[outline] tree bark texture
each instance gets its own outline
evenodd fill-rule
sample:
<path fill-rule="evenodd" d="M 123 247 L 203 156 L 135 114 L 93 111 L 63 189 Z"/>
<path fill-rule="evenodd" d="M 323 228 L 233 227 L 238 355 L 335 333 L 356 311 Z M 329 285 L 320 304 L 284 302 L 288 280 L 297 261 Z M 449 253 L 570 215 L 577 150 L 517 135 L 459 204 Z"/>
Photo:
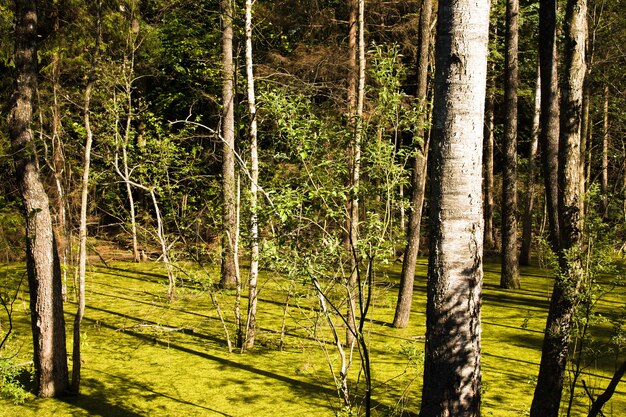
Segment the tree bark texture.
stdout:
<path fill-rule="evenodd" d="M 546 198 L 549 229 L 549 240 L 552 247 L 555 251 L 560 247 L 558 213 L 558 155 L 559 121 L 558 84 L 556 38 L 556 0 L 541 0 L 539 16 L 539 52 L 541 85 L 540 142 Z"/>
<path fill-rule="evenodd" d="M 495 248 L 495 234 L 493 226 L 494 196 L 494 140 L 494 118 L 495 96 L 495 82 L 493 78 L 496 75 L 491 75 L 488 80 L 487 95 L 485 106 L 484 139 L 484 246 L 489 249 Z M 492 73 L 495 69 L 495 65 L 491 65 Z"/>
<path fill-rule="evenodd" d="M 246 0 L 245 13 L 245 26 L 246 46 L 245 50 L 246 62 L 247 90 L 248 107 L 250 120 L 250 127 L 249 131 L 251 164 L 250 173 L 251 178 L 250 203 L 251 218 L 250 227 L 251 255 L 248 287 L 249 285 L 248 310 L 245 341 L 242 350 L 254 347 L 256 333 L 257 293 L 259 254 L 258 231 L 258 203 L 257 199 L 259 171 L 258 164 L 257 131 L 256 108 L 253 63 L 252 36 L 252 12 L 253 0 Z"/>
<path fill-rule="evenodd" d="M 428 143 L 426 126 L 428 81 L 429 51 L 431 35 L 430 27 L 432 19 L 432 0 L 423 0 L 420 15 L 419 26 L 417 76 L 417 93 L 416 97 L 421 109 L 417 122 L 418 131 L 416 145 L 416 150 L 411 181 L 412 188 L 411 197 L 411 208 L 407 233 L 407 244 L 405 249 L 397 304 L 393 324 L 397 328 L 404 328 L 408 326 L 410 315 L 417 257 L 419 250 L 421 223 L 427 173 Z"/>
<path fill-rule="evenodd" d="M 489 0 L 471 1 L 440 1 L 437 31 L 434 114 L 430 160 L 431 186 L 430 244 L 424 377 L 420 416 L 480 416 L 481 380 L 480 359 L 481 311 L 483 230 L 481 181 L 482 159 L 482 141 L 486 75 L 489 15 Z"/>
<path fill-rule="evenodd" d="M 356 104 L 354 120 L 354 131 L 351 148 L 352 152 L 350 187 L 350 208 L 349 217 L 350 223 L 348 228 L 350 243 L 351 272 L 348 281 L 348 306 L 346 318 L 347 323 L 346 336 L 346 345 L 352 347 L 354 343 L 354 336 L 356 332 L 355 313 L 355 298 L 357 290 L 357 271 L 358 265 L 357 250 L 359 235 L 359 189 L 360 179 L 361 145 L 363 125 L 363 113 L 365 94 L 365 70 L 366 62 L 365 55 L 364 18 L 365 0 L 357 0 L 357 43 L 358 67 L 356 97 Z"/>
<path fill-rule="evenodd" d="M 518 75 L 518 30 L 519 0 L 507 0 L 506 5 L 505 64 L 505 122 L 503 147 L 504 153 L 502 199 L 502 262 L 500 286 L 503 288 L 514 289 L 520 288 L 519 253 L 517 234 L 517 145 L 518 99 L 517 92 L 519 84 Z"/>
<path fill-rule="evenodd" d="M 222 30 L 222 126 L 221 131 L 223 139 L 222 146 L 222 219 L 223 223 L 222 246 L 222 257 L 220 285 L 225 288 L 232 288 L 236 286 L 237 269 L 236 256 L 234 241 L 236 232 L 235 181 L 235 158 L 234 153 L 235 141 L 234 118 L 234 77 L 233 54 L 233 14 L 234 10 L 232 0 L 221 0 Z"/>
<path fill-rule="evenodd" d="M 530 265 L 531 260 L 532 238 L 533 214 L 536 173 L 536 160 L 538 149 L 540 123 L 541 101 L 541 82 L 540 71 L 538 67 L 535 95 L 533 119 L 531 133 L 531 140 L 528 167 L 528 181 L 526 189 L 526 202 L 524 212 L 522 231 L 522 241 L 520 255 L 520 265 Z"/>
<path fill-rule="evenodd" d="M 608 84 L 605 84 L 603 98 L 603 129 L 601 162 L 600 185 L 601 200 L 600 201 L 600 214 L 604 220 L 608 218 L 608 205 L 609 201 L 608 194 L 608 167 L 609 133 L 609 88 Z"/>
<path fill-rule="evenodd" d="M 556 251 L 559 262 L 545 332 L 538 380 L 531 408 L 531 417 L 541 416 L 558 417 L 565 370 L 569 354 L 569 342 L 579 286 L 583 276 L 579 210 L 580 184 L 579 179 L 580 137 L 582 113 L 582 95 L 585 72 L 585 49 L 587 28 L 586 19 L 586 0 L 569 0 L 567 4 L 564 27 L 564 69 L 561 103 L 558 181 L 559 190 L 558 197 L 560 244 Z"/>
<path fill-rule="evenodd" d="M 35 381 L 37 385 L 37 394 L 41 397 L 53 397 L 66 392 L 69 384 L 65 332 L 65 322 L 63 314 L 61 271 L 53 230 L 48 197 L 40 179 L 35 154 L 35 146 L 31 129 L 34 95 L 37 88 L 37 21 L 36 0 L 15 0 L 15 65 L 17 78 L 8 119 L 9 132 L 15 165 L 16 177 L 23 202 L 26 225 L 26 249 L 30 299 L 31 321 L 34 350 Z"/>

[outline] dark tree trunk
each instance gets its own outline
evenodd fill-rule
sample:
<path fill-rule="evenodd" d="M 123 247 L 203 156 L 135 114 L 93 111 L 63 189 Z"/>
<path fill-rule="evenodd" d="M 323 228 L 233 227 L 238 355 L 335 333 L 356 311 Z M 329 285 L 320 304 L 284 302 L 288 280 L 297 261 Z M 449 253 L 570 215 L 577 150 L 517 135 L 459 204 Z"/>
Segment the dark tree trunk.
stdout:
<path fill-rule="evenodd" d="M 586 0 L 569 0 L 566 9 L 564 29 L 564 71 L 561 104 L 558 183 L 559 188 L 558 199 L 560 243 L 556 250 L 559 266 L 556 277 L 545 331 L 539 375 L 531 409 L 531 417 L 557 417 L 562 394 L 564 375 L 569 353 L 569 342 L 573 317 L 577 302 L 578 290 L 582 277 L 580 217 L 579 194 L 580 190 L 579 173 L 580 145 L 580 134 L 582 114 L 582 96 L 585 68 L 586 22 Z"/>
<path fill-rule="evenodd" d="M 601 161 L 600 186 L 601 199 L 600 202 L 600 214 L 604 220 L 608 218 L 608 204 L 609 200 L 608 195 L 608 160 L 609 138 L 609 87 L 606 83 L 604 87 L 603 104 L 603 129 Z"/>
<path fill-rule="evenodd" d="M 560 247 L 559 236 L 558 207 L 558 149 L 559 127 L 558 83 L 556 37 L 556 0 L 541 0 L 539 18 L 539 52 L 541 85 L 540 142 L 548 219 L 549 229 L 549 241 L 554 251 Z"/>
<path fill-rule="evenodd" d="M 518 24 L 519 4 L 518 0 L 507 0 L 506 6 L 505 63 L 505 107 L 506 111 L 503 147 L 504 157 L 502 196 L 502 263 L 500 287 L 505 288 L 520 288 L 519 259 L 519 253 L 517 237 L 517 122 L 518 118 L 517 111 L 518 99 L 517 95 L 518 85 Z"/>
<path fill-rule="evenodd" d="M 531 141 L 529 159 L 528 183 L 526 189 L 526 203 L 524 211 L 522 234 L 522 242 L 520 256 L 520 265 L 530 265 L 531 259 L 533 214 L 536 172 L 536 161 L 538 147 L 539 133 L 539 123 L 541 107 L 541 82 L 540 73 L 538 67 L 535 95 L 535 102 L 531 136 Z"/>
<path fill-rule="evenodd" d="M 488 74 L 487 89 L 487 95 L 485 104 L 484 139 L 484 236 L 484 247 L 490 250 L 494 249 L 496 245 L 495 240 L 495 234 L 493 226 L 494 196 L 494 131 L 495 84 L 494 76 L 495 65 L 490 65 L 491 75 Z"/>
<path fill-rule="evenodd" d="M 432 16 L 432 0 L 423 0 L 420 14 L 419 35 L 417 94 L 416 99 L 420 105 L 421 110 L 417 122 L 418 131 L 416 144 L 417 150 L 414 161 L 411 182 L 412 187 L 411 200 L 411 211 L 409 217 L 409 224 L 407 232 L 407 243 L 404 254 L 398 298 L 393 325 L 397 328 L 404 328 L 408 326 L 410 315 L 417 256 L 419 251 L 421 222 L 427 171 L 428 145 L 426 124 L 427 106 L 428 76 L 431 16 Z"/>
<path fill-rule="evenodd" d="M 481 185 L 482 155 L 482 130 L 484 111 L 489 15 L 489 1 L 459 1 L 453 2 L 440 2 L 437 32 L 434 114 L 430 160 L 431 188 L 430 244 L 424 375 L 420 416 L 479 416 L 481 379 L 480 361 L 481 351 L 480 343 L 481 321 L 483 215 Z"/>
<path fill-rule="evenodd" d="M 35 155 L 35 146 L 30 125 L 32 121 L 32 104 L 37 85 L 37 23 L 36 0 L 15 0 L 15 64 L 17 77 L 8 123 L 18 185 L 23 200 L 26 225 L 26 249 L 30 299 L 31 321 L 33 337 L 35 377 L 39 397 L 51 397 L 59 395 L 67 391 L 69 382 L 68 377 L 65 325 L 63 313 L 61 271 L 53 231 L 48 198 L 40 178 Z"/>
<path fill-rule="evenodd" d="M 233 55 L 233 14 L 234 10 L 232 0 L 221 0 L 220 4 L 222 19 L 222 77 L 223 81 L 222 94 L 222 135 L 223 139 L 222 146 L 222 219 L 223 223 L 221 276 L 220 285 L 225 288 L 235 288 L 238 274 L 235 247 L 235 242 L 237 231 L 236 217 L 235 164 L 234 150 L 235 144 L 234 115 L 234 78 Z"/>

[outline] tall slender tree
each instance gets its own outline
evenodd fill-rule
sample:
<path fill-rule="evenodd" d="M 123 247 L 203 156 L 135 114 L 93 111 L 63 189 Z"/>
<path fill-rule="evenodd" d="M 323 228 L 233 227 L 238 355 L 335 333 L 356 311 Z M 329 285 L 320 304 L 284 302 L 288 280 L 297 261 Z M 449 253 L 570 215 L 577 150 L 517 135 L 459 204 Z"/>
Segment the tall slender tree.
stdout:
<path fill-rule="evenodd" d="M 61 271 L 53 230 L 48 197 L 39 176 L 39 168 L 36 157 L 36 146 L 31 128 L 34 95 L 37 89 L 37 20 L 36 0 L 15 0 L 15 57 L 16 81 L 8 119 L 9 133 L 15 166 L 15 174 L 22 199 L 26 226 L 26 249 L 30 299 L 31 323 L 33 337 L 35 377 L 39 397 L 52 397 L 66 392 L 69 384 L 62 294 Z"/>
<path fill-rule="evenodd" d="M 555 248 L 558 260 L 558 266 L 547 321 L 542 350 L 542 355 L 536 389 L 531 408 L 531 417 L 539 416 L 558 417 L 565 370 L 569 354 L 569 344 L 573 317 L 577 303 L 578 290 L 583 277 L 580 219 L 580 184 L 579 179 L 580 137 L 582 114 L 582 96 L 585 72 L 585 50 L 587 31 L 586 0 L 568 0 L 566 10 L 564 25 L 564 69 L 561 102 L 558 173 L 558 201 L 559 239 L 560 245 Z"/>
<path fill-rule="evenodd" d="M 233 17 L 234 9 L 232 0 L 220 0 L 222 23 L 222 124 L 221 128 L 222 138 L 222 214 L 223 228 L 222 243 L 221 286 L 227 288 L 235 287 L 238 273 L 235 258 L 236 254 L 234 241 L 237 230 L 236 217 L 235 162 L 234 149 L 235 145 L 234 112 L 234 77 L 233 54 Z"/>
<path fill-rule="evenodd" d="M 429 145 L 426 125 L 428 81 L 428 75 L 432 13 L 432 0 L 423 0 L 420 13 L 418 37 L 417 88 L 416 99 L 420 107 L 419 115 L 416 122 L 417 130 L 415 141 L 416 150 L 412 168 L 411 185 L 412 189 L 411 196 L 411 210 L 409 216 L 409 223 L 407 231 L 407 242 L 404 254 L 400 283 L 400 287 L 393 324 L 397 328 L 404 328 L 408 326 L 412 302 L 412 297 L 417 257 L 419 250 L 421 223 L 426 181 L 428 150 Z"/>
<path fill-rule="evenodd" d="M 86 76 L 87 81 L 83 97 L 83 121 L 86 137 L 83 158 L 83 169 L 81 185 L 81 198 L 79 232 L 79 264 L 78 287 L 78 306 L 74 321 L 72 363 L 73 363 L 72 372 L 71 388 L 74 393 L 80 393 L 82 360 L 81 355 L 81 326 L 85 311 L 85 293 L 87 250 L 87 219 L 91 150 L 93 142 L 93 131 L 91 125 L 91 99 L 96 80 L 96 68 L 98 61 L 100 49 L 101 27 L 101 1 L 98 1 L 96 15 L 96 38 L 91 60 L 90 67 Z"/>
<path fill-rule="evenodd" d="M 537 71 L 535 94 L 533 117 L 531 132 L 531 140 L 528 161 L 528 177 L 526 189 L 526 198 L 524 210 L 522 230 L 522 239 L 520 255 L 520 265 L 530 265 L 531 259 L 533 212 L 536 175 L 536 161 L 538 149 L 539 135 L 539 128 L 541 105 L 541 85 L 540 70 L 538 66 Z"/>
<path fill-rule="evenodd" d="M 519 257 L 517 235 L 517 143 L 518 101 L 517 92 L 519 83 L 518 76 L 518 42 L 519 0 L 506 0 L 505 66 L 505 122 L 503 146 L 504 151 L 502 197 L 502 263 L 500 287 L 505 288 L 520 288 Z"/>
<path fill-rule="evenodd" d="M 250 120 L 249 132 L 250 146 L 250 177 L 251 181 L 250 198 L 250 209 L 251 213 L 250 232 L 251 255 L 248 285 L 248 310 L 245 337 L 242 350 L 248 349 L 254 346 L 256 334 L 256 319 L 258 296 L 257 288 L 259 260 L 258 223 L 258 203 L 257 199 L 259 174 L 258 163 L 257 130 L 255 89 L 253 65 L 252 32 L 252 16 L 253 0 L 246 0 L 245 7 L 245 29 L 246 43 L 245 52 L 248 108 Z"/>
<path fill-rule="evenodd" d="M 430 249 L 428 278 L 426 336 L 424 375 L 420 416 L 480 416 L 481 360 L 481 320 L 483 232 L 481 176 L 482 164 L 482 141 L 488 42 L 489 0 L 470 1 L 458 0 L 439 2 L 436 48 L 436 64 L 434 114 L 430 162 L 431 182 Z"/>
<path fill-rule="evenodd" d="M 365 38 L 364 34 L 365 26 L 365 0 L 355 0 L 357 4 L 357 33 L 358 67 L 356 87 L 356 96 L 354 120 L 354 132 L 352 136 L 351 155 L 349 222 L 348 230 L 350 243 L 350 251 L 351 269 L 348 281 L 348 300 L 346 340 L 348 346 L 353 346 L 356 329 L 354 300 L 356 291 L 358 261 L 357 256 L 357 250 L 359 235 L 359 194 L 361 155 L 361 144 L 363 132 L 363 114 L 365 94 L 365 68 L 366 64 L 365 51 Z"/>

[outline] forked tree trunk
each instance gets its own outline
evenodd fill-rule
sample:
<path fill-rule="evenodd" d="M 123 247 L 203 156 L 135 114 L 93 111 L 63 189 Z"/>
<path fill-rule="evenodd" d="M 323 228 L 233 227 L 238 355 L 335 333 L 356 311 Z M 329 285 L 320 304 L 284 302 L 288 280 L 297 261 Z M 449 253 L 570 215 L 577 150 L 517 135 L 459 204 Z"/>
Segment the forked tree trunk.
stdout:
<path fill-rule="evenodd" d="M 419 20 L 417 91 L 416 99 L 420 108 L 420 112 L 417 120 L 416 149 L 411 180 L 412 191 L 411 196 L 411 210 L 409 216 L 409 224 L 407 232 L 407 242 L 404 254 L 400 283 L 400 287 L 393 324 L 395 328 L 404 328 L 408 326 L 410 315 L 417 257 L 419 250 L 421 223 L 427 172 L 428 145 L 426 124 L 427 108 L 428 76 L 430 36 L 430 27 L 432 19 L 432 0 L 423 0 Z"/>
<path fill-rule="evenodd" d="M 481 303 L 482 293 L 483 219 L 481 182 L 482 158 L 482 141 L 488 42 L 489 0 L 440 2 L 437 31 L 434 114 L 430 160 L 431 175 L 430 244 L 424 375 L 420 416 L 480 416 L 481 371 L 480 366 Z"/>
<path fill-rule="evenodd" d="M 233 16 L 234 10 L 232 0 L 221 0 L 220 4 L 222 20 L 222 78 L 223 82 L 222 91 L 222 138 L 222 218 L 223 224 L 222 247 L 222 257 L 220 286 L 224 288 L 235 288 L 238 271 L 235 259 L 236 253 L 234 247 L 234 243 L 236 231 L 235 184 L 235 158 L 234 153 L 235 141 L 234 118 L 234 78 L 233 55 Z"/>
<path fill-rule="evenodd" d="M 564 71 L 562 92 L 559 149 L 558 201 L 559 215 L 560 246 L 556 248 L 559 265 L 552 295 L 542 350 L 542 355 L 536 389 L 531 408 L 531 417 L 558 417 L 562 393 L 565 370 L 568 361 L 570 337 L 573 317 L 576 308 L 579 287 L 583 275 L 580 221 L 579 214 L 580 183 L 579 178 L 580 136 L 582 113 L 582 95 L 585 72 L 585 48 L 587 31 L 586 14 L 586 0 L 568 0 L 566 9 L 564 29 Z"/>
<path fill-rule="evenodd" d="M 252 12 L 253 0 L 246 0 L 245 11 L 245 24 L 246 46 L 245 50 L 246 60 L 247 90 L 248 108 L 250 120 L 250 130 L 249 128 L 251 162 L 250 175 L 251 180 L 250 201 L 251 220 L 250 227 L 251 255 L 248 288 L 248 310 L 245 337 L 242 350 L 253 348 L 256 335 L 256 320 L 258 296 L 257 291 L 259 256 L 258 227 L 258 174 L 257 124 L 256 117 L 255 90 L 254 81 L 252 39 Z"/>
<path fill-rule="evenodd" d="M 506 5 L 505 64 L 505 106 L 506 112 L 503 144 L 504 154 L 503 181 L 502 190 L 502 262 L 500 288 L 520 288 L 519 259 L 517 232 L 517 124 L 518 120 L 517 109 L 518 101 L 517 92 L 519 83 L 518 76 L 518 30 L 519 0 L 507 0 Z"/>
<path fill-rule="evenodd" d="M 526 202 L 524 212 L 522 232 L 522 240 L 520 256 L 520 265 L 530 265 L 531 259 L 532 239 L 533 217 L 536 171 L 536 160 L 538 148 L 539 132 L 539 124 L 541 108 L 541 81 L 539 68 L 538 67 L 535 95 L 534 110 L 531 134 L 531 140 L 528 167 L 528 181 L 526 189 Z"/>
<path fill-rule="evenodd" d="M 40 179 L 35 154 L 35 146 L 30 125 L 32 121 L 33 99 L 37 86 L 37 21 L 36 0 L 15 0 L 15 65 L 17 77 L 8 120 L 9 133 L 15 166 L 16 178 L 24 205 L 26 226 L 26 251 L 30 298 L 31 324 L 33 336 L 35 377 L 38 397 L 51 397 L 59 395 L 67 391 L 69 382 L 68 377 L 67 356 L 63 310 L 61 274 L 58 255 L 54 237 L 48 197 Z"/>

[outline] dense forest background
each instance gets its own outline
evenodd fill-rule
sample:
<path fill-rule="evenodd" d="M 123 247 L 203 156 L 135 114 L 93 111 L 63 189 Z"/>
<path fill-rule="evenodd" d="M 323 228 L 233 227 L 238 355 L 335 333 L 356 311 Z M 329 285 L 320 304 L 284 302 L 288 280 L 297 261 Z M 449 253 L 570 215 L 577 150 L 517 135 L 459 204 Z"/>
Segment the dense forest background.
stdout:
<path fill-rule="evenodd" d="M 176 286 L 186 282 L 237 290 L 235 344 L 244 350 L 253 347 L 256 306 L 239 309 L 241 291 L 256 290 L 254 267 L 311 283 L 323 294 L 318 279 L 345 283 L 350 306 L 357 291 L 360 301 L 371 277 L 370 268 L 406 262 L 407 230 L 413 207 L 412 193 L 419 184 L 413 179 L 421 158 L 426 159 L 432 120 L 436 2 L 426 41 L 428 80 L 425 97 L 420 97 L 420 23 L 427 1 L 373 1 L 366 3 L 363 22 L 364 86 L 361 114 L 355 113 L 355 71 L 351 27 L 356 23 L 353 2 L 317 0 L 258 1 L 253 5 L 251 36 L 246 36 L 245 4 L 231 3 L 232 17 L 224 13 L 226 1 L 46 1 L 38 3 L 38 70 L 32 128 L 38 172 L 48 196 L 60 262 L 64 296 L 78 286 L 80 238 L 88 235 L 87 253 L 106 262 L 115 259 L 164 262 L 169 281 L 168 300 L 176 300 Z M 507 256 L 511 215 L 516 217 L 514 247 L 522 248 L 519 263 L 559 268 L 552 251 L 541 146 L 537 146 L 539 114 L 540 3 L 535 1 L 519 2 L 517 118 L 513 125 L 516 142 L 510 147 L 506 55 L 507 1 L 491 2 L 483 159 L 484 254 L 493 261 Z M 585 259 L 589 291 L 581 291 L 581 305 L 592 305 L 594 274 L 615 274 L 614 263 L 626 250 L 626 84 L 626 29 L 620 1 L 604 0 L 587 5 L 586 69 L 583 88 L 579 171 L 583 227 L 579 259 Z M 0 121 L 0 263 L 24 260 L 24 208 L 16 178 L 8 122 L 17 71 L 14 58 L 15 23 L 13 3 L 1 0 L 0 11 Z M 223 41 L 226 21 L 232 20 L 234 144 L 229 146 L 225 126 Z M 566 54 L 565 8 L 560 5 L 557 14 L 557 62 Z M 231 197 L 225 197 L 224 169 L 227 150 L 234 151 L 234 188 Z M 255 96 L 250 97 L 246 40 L 252 39 Z M 426 255 L 431 235 L 417 223 L 419 254 Z M 513 167 L 518 198 L 512 210 L 505 207 Z M 189 275 L 189 267 L 221 266 L 221 274 Z M 88 180 L 83 188 L 86 140 L 93 139 Z M 430 221 L 432 203 L 427 196 L 419 212 L 424 226 Z M 235 253 L 234 283 L 228 278 L 231 252 Z M 236 219 L 224 217 L 227 203 L 235 208 Z M 365 340 L 353 329 L 362 353 L 367 351 Z M 86 233 L 81 230 L 81 203 L 85 209 Z M 431 189 L 424 161 L 425 194 Z M 354 321 L 348 308 L 345 324 L 349 328 Z M 404 327 L 397 313 L 393 327 Z M 353 345 L 348 328 L 345 345 Z M 517 287 L 526 285 L 517 272 Z"/>

